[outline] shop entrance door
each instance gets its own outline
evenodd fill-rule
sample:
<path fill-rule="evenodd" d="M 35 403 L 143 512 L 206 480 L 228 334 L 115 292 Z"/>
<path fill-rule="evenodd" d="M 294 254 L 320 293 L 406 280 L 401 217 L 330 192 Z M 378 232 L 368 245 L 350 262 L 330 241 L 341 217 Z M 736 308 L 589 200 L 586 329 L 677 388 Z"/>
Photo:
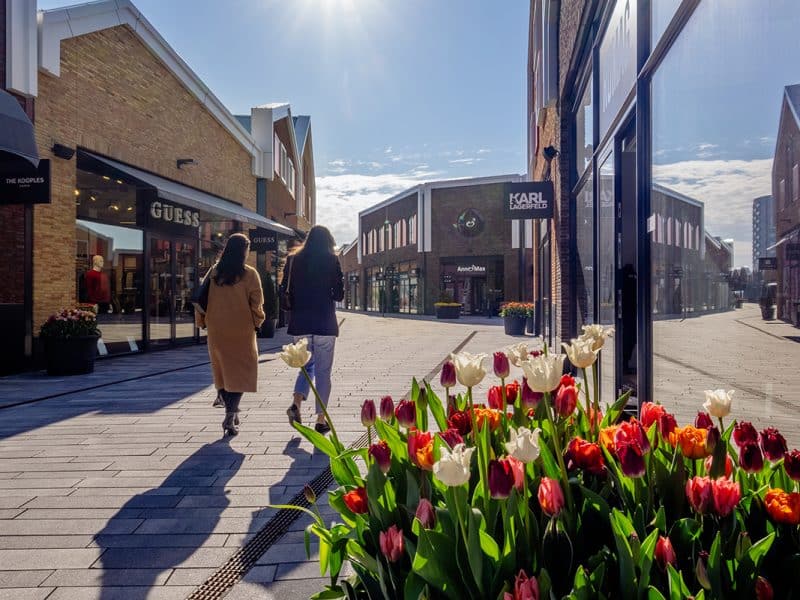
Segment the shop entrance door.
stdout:
<path fill-rule="evenodd" d="M 473 314 L 484 314 L 488 307 L 487 302 L 487 282 L 485 278 L 474 278 L 472 290 L 472 298 Z"/>
<path fill-rule="evenodd" d="M 193 310 L 190 300 L 196 284 L 197 242 L 193 240 L 171 240 L 151 234 L 147 244 L 149 252 L 148 344 L 152 347 L 159 347 L 183 341 L 189 341 L 196 338 L 196 329 L 194 325 Z"/>

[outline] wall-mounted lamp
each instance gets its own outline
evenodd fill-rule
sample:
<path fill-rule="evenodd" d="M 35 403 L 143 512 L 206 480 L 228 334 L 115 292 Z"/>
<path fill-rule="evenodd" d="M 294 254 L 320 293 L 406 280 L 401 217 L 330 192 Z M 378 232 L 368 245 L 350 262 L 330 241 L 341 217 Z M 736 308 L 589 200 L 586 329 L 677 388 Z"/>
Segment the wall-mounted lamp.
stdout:
<path fill-rule="evenodd" d="M 185 166 L 190 167 L 198 166 L 199 162 L 192 158 L 179 158 L 176 162 L 177 168 L 180 169 Z"/>
<path fill-rule="evenodd" d="M 559 156 L 559 152 L 554 146 L 550 145 L 543 149 L 543 154 L 548 163 L 558 156 Z"/>
<path fill-rule="evenodd" d="M 70 160 L 75 154 L 75 149 L 58 143 L 55 143 L 51 149 L 54 155 L 59 158 L 66 160 Z"/>

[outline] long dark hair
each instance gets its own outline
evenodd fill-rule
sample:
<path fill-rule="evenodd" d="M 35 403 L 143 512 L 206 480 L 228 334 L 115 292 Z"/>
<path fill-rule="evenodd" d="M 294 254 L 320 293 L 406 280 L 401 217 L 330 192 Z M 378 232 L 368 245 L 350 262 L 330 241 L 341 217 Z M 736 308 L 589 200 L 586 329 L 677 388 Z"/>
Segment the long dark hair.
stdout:
<path fill-rule="evenodd" d="M 221 256 L 216 266 L 216 273 L 213 279 L 217 285 L 233 285 L 243 277 L 245 272 L 245 261 L 250 244 L 250 240 L 243 233 L 235 233 L 229 237 L 222 252 Z"/>
<path fill-rule="evenodd" d="M 335 257 L 335 242 L 331 233 L 326 227 L 319 225 L 315 225 L 310 229 L 304 242 L 295 253 L 295 256 L 304 260 L 315 262 L 322 260 L 328 257 Z"/>

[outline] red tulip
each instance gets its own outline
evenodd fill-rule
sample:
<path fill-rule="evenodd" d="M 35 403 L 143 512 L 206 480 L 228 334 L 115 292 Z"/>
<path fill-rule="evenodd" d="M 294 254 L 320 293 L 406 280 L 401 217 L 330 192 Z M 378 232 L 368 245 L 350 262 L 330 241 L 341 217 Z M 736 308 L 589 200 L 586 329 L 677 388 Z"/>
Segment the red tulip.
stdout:
<path fill-rule="evenodd" d="M 445 431 L 438 434 L 452 450 L 457 444 L 464 443 L 464 441 L 461 435 L 457 429 L 453 428 L 450 428 Z"/>
<path fill-rule="evenodd" d="M 749 443 L 758 443 L 758 434 L 754 426 L 749 422 L 738 422 L 734 427 L 732 436 L 734 441 L 740 448 Z"/>
<path fill-rule="evenodd" d="M 705 514 L 713 506 L 713 501 L 712 480 L 707 477 L 697 477 L 697 476 L 687 481 L 686 488 L 686 495 L 690 504 L 695 511 L 700 514 Z"/>
<path fill-rule="evenodd" d="M 761 576 L 758 576 L 755 587 L 756 600 L 772 600 L 774 596 L 774 592 L 772 587 L 768 580 Z"/>
<path fill-rule="evenodd" d="M 664 415 L 666 414 L 666 410 L 662 405 L 649 402 L 646 402 L 642 404 L 640 412 L 640 420 L 645 429 L 648 429 Z"/>
<path fill-rule="evenodd" d="M 368 508 L 367 493 L 365 487 L 358 487 L 356 489 L 346 493 L 342 497 L 345 504 L 349 510 L 355 514 L 363 514 L 368 512 Z"/>
<path fill-rule="evenodd" d="M 396 562 L 402 558 L 404 551 L 404 540 L 402 531 L 396 525 L 392 525 L 388 530 L 379 534 L 379 543 L 381 551 L 390 563 Z"/>
<path fill-rule="evenodd" d="M 511 490 L 515 483 L 513 470 L 510 462 L 506 459 L 490 460 L 488 467 L 488 482 L 491 497 L 495 499 L 506 499 L 510 494 Z"/>
<path fill-rule="evenodd" d="M 762 449 L 766 458 L 773 462 L 780 460 L 787 451 L 787 446 L 785 438 L 779 432 L 776 428 L 768 427 L 761 432 L 760 436 Z"/>
<path fill-rule="evenodd" d="M 669 537 L 659 536 L 655 550 L 655 559 L 662 570 L 666 570 L 668 564 L 675 566 L 677 563 L 677 557 Z"/>
<path fill-rule="evenodd" d="M 763 467 L 763 457 L 760 449 L 757 443 L 753 442 L 749 442 L 741 446 L 739 452 L 739 464 L 743 471 L 751 474 L 760 472 Z"/>
<path fill-rule="evenodd" d="M 380 417 L 385 421 L 389 421 L 392 419 L 394 412 L 394 406 L 392 398 L 389 396 L 385 396 L 381 398 L 380 405 Z"/>
<path fill-rule="evenodd" d="M 464 436 L 470 433 L 472 429 L 471 417 L 467 411 L 452 410 L 448 419 L 448 424 L 449 428 L 454 429 L 460 434 Z"/>
<path fill-rule="evenodd" d="M 376 416 L 376 409 L 375 404 L 373 400 L 368 399 L 364 401 L 361 411 L 361 421 L 363 426 L 367 428 L 375 424 Z"/>
<path fill-rule="evenodd" d="M 416 407 L 415 402 L 406 400 L 401 400 L 398 404 L 395 410 L 395 415 L 399 424 L 403 427 L 409 428 L 414 426 L 416 422 Z"/>
<path fill-rule="evenodd" d="M 784 456 L 784 469 L 787 475 L 794 481 L 800 481 L 800 450 L 794 450 L 787 452 Z"/>
<path fill-rule="evenodd" d="M 711 417 L 708 413 L 704 412 L 698 412 L 695 421 L 695 427 L 701 429 L 706 429 L 714 425 Z"/>
<path fill-rule="evenodd" d="M 621 468 L 624 474 L 630 477 L 640 477 L 644 475 L 646 466 L 644 458 L 644 454 L 640 445 L 634 442 L 615 443 L 616 454 L 619 459 Z"/>
<path fill-rule="evenodd" d="M 521 569 L 515 579 L 514 589 L 513 594 L 509 592 L 504 592 L 504 600 L 539 600 L 540 594 L 537 578 L 533 577 L 529 578 Z"/>
<path fill-rule="evenodd" d="M 723 478 L 712 481 L 712 493 L 714 509 L 717 514 L 722 517 L 728 516 L 738 504 L 741 498 L 741 491 L 738 482 Z"/>
<path fill-rule="evenodd" d="M 506 398 L 508 404 L 514 404 L 516 401 L 520 391 L 520 385 L 517 381 L 513 381 L 506 384 Z"/>
<path fill-rule="evenodd" d="M 391 451 L 388 445 L 385 441 L 382 440 L 377 443 L 369 447 L 368 453 L 374 460 L 384 474 L 387 474 L 391 466 Z"/>
<path fill-rule="evenodd" d="M 647 434 L 641 423 L 637 419 L 633 418 L 628 421 L 620 424 L 615 434 L 615 445 L 624 442 L 637 444 L 643 453 L 649 452 L 651 448 Z"/>
<path fill-rule="evenodd" d="M 724 478 L 730 478 L 732 474 L 733 468 L 733 464 L 732 460 L 730 456 L 726 454 L 725 461 Z M 712 467 L 713 456 L 708 456 L 705 460 L 704 465 L 706 474 L 710 475 Z"/>
<path fill-rule="evenodd" d="M 487 398 L 489 407 L 494 408 L 492 409 L 500 410 L 502 406 L 502 390 L 501 386 L 493 386 L 489 389 Z"/>
<path fill-rule="evenodd" d="M 577 387 L 571 385 L 569 386 L 560 386 L 554 400 L 554 407 L 557 413 L 563 417 L 568 417 L 573 413 L 577 405 L 578 393 Z"/>
<path fill-rule="evenodd" d="M 670 435 L 677 429 L 677 422 L 674 415 L 665 412 L 658 420 L 658 426 L 662 439 L 668 440 Z"/>
<path fill-rule="evenodd" d="M 565 504 L 564 496 L 558 481 L 545 477 L 543 477 L 540 483 L 537 496 L 538 500 L 543 512 L 547 515 L 553 517 L 558 516 L 563 508 Z"/>
<path fill-rule="evenodd" d="M 436 521 L 436 515 L 434 507 L 429 500 L 425 498 L 421 498 L 416 511 L 415 516 L 420 522 L 424 529 L 433 529 Z"/>
<path fill-rule="evenodd" d="M 526 411 L 536 408 L 543 397 L 542 393 L 533 391 L 527 384 L 527 379 L 523 377 L 521 388 L 521 407 Z"/>
<path fill-rule="evenodd" d="M 495 375 L 501 379 L 507 378 L 510 372 L 510 367 L 509 360 L 506 354 L 502 352 L 495 352 L 493 356 L 493 366 Z"/>
<path fill-rule="evenodd" d="M 568 444 L 567 456 L 573 466 L 581 469 L 596 475 L 602 475 L 605 470 L 605 463 L 602 451 L 599 445 L 587 441 L 577 437 Z"/>
<path fill-rule="evenodd" d="M 440 376 L 440 383 L 442 387 L 447 388 L 454 387 L 456 384 L 456 371 L 454 363 L 449 360 L 444 363 Z"/>

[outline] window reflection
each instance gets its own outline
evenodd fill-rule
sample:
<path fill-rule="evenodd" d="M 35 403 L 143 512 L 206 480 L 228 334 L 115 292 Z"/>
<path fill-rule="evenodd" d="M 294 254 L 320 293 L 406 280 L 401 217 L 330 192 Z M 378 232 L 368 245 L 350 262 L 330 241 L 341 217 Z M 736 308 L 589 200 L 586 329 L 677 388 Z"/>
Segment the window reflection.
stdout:
<path fill-rule="evenodd" d="M 597 322 L 607 326 L 615 326 L 615 272 L 615 241 L 614 187 L 615 179 L 614 155 L 612 151 L 605 159 L 599 169 L 599 184 L 598 188 L 599 206 L 598 218 L 599 222 L 598 235 L 599 313 Z M 615 386 L 615 355 L 612 346 L 601 353 L 601 393 L 603 398 L 613 398 L 617 396 Z"/>
<path fill-rule="evenodd" d="M 738 417 L 765 423 L 774 412 L 783 411 L 782 399 L 796 389 L 800 346 L 797 341 L 795 302 L 800 301 L 797 270 L 800 260 L 787 256 L 800 240 L 800 213 L 797 209 L 793 170 L 800 157 L 800 130 L 790 106 L 800 78 L 796 63 L 800 54 L 800 5 L 794 0 L 773 0 L 767 9 L 761 0 L 731 0 L 725 3 L 702 0 L 652 79 L 653 186 L 648 228 L 651 244 L 654 386 L 659 401 L 672 404 L 683 417 L 693 416 L 703 389 L 736 389 Z M 754 200 L 774 196 L 778 270 L 753 271 L 758 242 L 752 233 L 773 225 L 754 205 Z M 775 283 L 778 321 L 766 321 L 758 302 Z M 672 12 L 667 3 L 653 14 L 660 20 Z"/>
<path fill-rule="evenodd" d="M 590 175 L 577 195 L 576 200 L 576 258 L 577 262 L 576 269 L 577 276 L 576 289 L 577 313 L 577 328 L 580 332 L 581 325 L 594 323 L 594 294 L 593 290 L 594 282 L 594 226 L 593 179 Z"/>
<path fill-rule="evenodd" d="M 593 117 L 592 94 L 592 80 L 591 77 L 588 81 L 575 117 L 576 121 L 576 163 L 579 177 L 590 164 L 594 148 L 593 143 Z"/>

